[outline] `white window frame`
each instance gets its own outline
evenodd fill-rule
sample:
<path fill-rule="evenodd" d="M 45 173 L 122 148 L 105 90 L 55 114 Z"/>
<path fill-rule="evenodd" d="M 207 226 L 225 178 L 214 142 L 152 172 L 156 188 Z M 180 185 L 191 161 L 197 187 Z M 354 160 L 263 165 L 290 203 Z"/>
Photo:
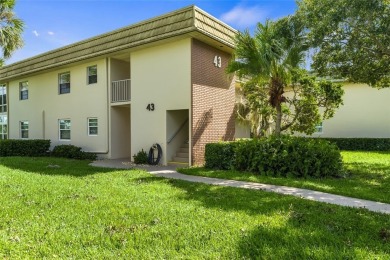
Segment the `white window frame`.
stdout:
<path fill-rule="evenodd" d="M 23 139 L 29 139 L 29 121 L 21 121 L 19 122 L 20 138 Z M 23 137 L 23 131 L 26 131 L 27 133 L 27 137 Z"/>
<path fill-rule="evenodd" d="M 7 115 L 7 110 L 8 112 L 7 105 L 7 86 L 5 84 L 1 84 L 0 87 L 0 114 Z"/>
<path fill-rule="evenodd" d="M 7 105 L 8 107 L 7 94 L 7 85 L 5 84 L 0 84 L 0 100 L 1 98 L 0 107 L 0 139 L 8 139 L 8 110 Z"/>
<path fill-rule="evenodd" d="M 87 83 L 88 85 L 97 84 L 98 80 L 97 69 L 97 65 L 91 65 L 93 66 L 88 66 L 87 69 Z M 96 72 L 96 74 L 95 75 L 91 75 L 90 72 L 90 68 L 95 68 Z M 96 82 L 90 82 L 90 77 L 92 76 L 96 76 Z"/>
<path fill-rule="evenodd" d="M 0 114 L 0 139 L 8 139 L 8 121 L 7 114 Z"/>
<path fill-rule="evenodd" d="M 59 119 L 58 122 L 58 128 L 59 140 L 62 141 L 70 141 L 71 139 L 71 119 L 67 118 L 63 119 Z M 69 131 L 69 139 L 62 139 L 61 136 L 61 131 Z M 65 124 L 66 122 L 64 121 L 69 121 L 69 129 L 63 128 L 62 130 L 61 126 L 62 120 Z M 66 128 L 66 125 L 65 126 Z"/>
<path fill-rule="evenodd" d="M 29 98 L 29 86 L 28 81 L 21 81 L 23 82 L 19 82 L 19 99 L 22 100 L 28 100 Z M 26 93 L 26 95 L 25 96 L 22 94 Z"/>
<path fill-rule="evenodd" d="M 318 134 L 323 134 L 323 129 L 324 125 L 323 127 L 323 122 L 319 123 L 319 124 L 315 126 L 316 131 L 313 133 Z"/>
<path fill-rule="evenodd" d="M 63 72 L 65 73 L 60 73 L 58 76 L 58 92 L 60 95 L 63 94 L 67 94 L 71 92 L 71 77 L 70 72 Z M 65 75 L 66 75 L 69 74 L 69 82 L 62 82 L 62 76 Z M 62 92 L 62 85 L 63 85 L 68 88 L 65 88 L 70 90 L 67 92 Z"/>
<path fill-rule="evenodd" d="M 87 126 L 88 132 L 88 136 L 98 136 L 99 132 L 98 127 L 99 129 L 98 122 L 98 118 L 96 117 L 92 117 L 88 118 L 87 122 L 88 126 L 87 124 L 88 128 Z M 96 134 L 91 134 L 91 128 L 96 128 Z M 91 124 L 90 120 L 96 120 L 96 126 L 92 125 Z"/>

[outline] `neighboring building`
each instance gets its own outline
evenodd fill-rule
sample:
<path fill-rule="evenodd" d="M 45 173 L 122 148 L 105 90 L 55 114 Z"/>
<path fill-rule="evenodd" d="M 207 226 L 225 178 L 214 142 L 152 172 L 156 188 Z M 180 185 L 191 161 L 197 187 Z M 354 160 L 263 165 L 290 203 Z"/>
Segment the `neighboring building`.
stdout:
<path fill-rule="evenodd" d="M 316 127 L 317 131 L 312 135 L 313 137 L 340 138 L 390 138 L 390 106 L 387 106 L 390 95 L 390 89 L 378 89 L 370 87 L 365 84 L 357 84 L 341 82 L 344 90 L 343 103 L 336 111 L 333 117 L 324 121 Z M 250 135 L 250 126 L 236 125 L 236 138 L 248 138 Z M 297 133 L 295 135 L 305 136 L 305 135 Z"/>
<path fill-rule="evenodd" d="M 204 147 L 206 143 L 222 140 L 233 140 L 235 135 L 234 102 L 235 96 L 234 79 L 224 72 L 233 50 L 233 37 L 237 31 L 196 7 L 192 6 L 58 49 L 0 68 L 0 138 L 21 139 L 50 139 L 53 146 L 61 144 L 71 144 L 82 147 L 86 151 L 97 153 L 104 158 L 127 158 L 143 149 L 147 151 L 155 143 L 161 144 L 163 152 L 162 163 L 166 164 L 173 159 L 179 150 L 177 159 L 197 165 L 203 163 Z"/>
<path fill-rule="evenodd" d="M 387 105 L 390 99 L 390 89 L 376 89 L 364 84 L 342 83 L 345 93 L 343 97 L 343 103 L 335 113 L 334 117 L 324 121 L 321 125 L 317 127 L 317 132 L 312 135 L 314 137 L 349 138 L 390 138 L 390 106 Z"/>

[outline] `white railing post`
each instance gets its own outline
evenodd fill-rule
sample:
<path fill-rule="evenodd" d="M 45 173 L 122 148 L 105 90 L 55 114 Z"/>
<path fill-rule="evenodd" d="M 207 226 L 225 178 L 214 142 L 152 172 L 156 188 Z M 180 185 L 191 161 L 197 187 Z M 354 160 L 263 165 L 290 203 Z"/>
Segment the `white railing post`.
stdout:
<path fill-rule="evenodd" d="M 113 81 L 111 87 L 111 103 L 120 102 L 130 101 L 131 99 L 130 92 L 131 94 L 131 83 L 130 79 L 126 79 L 126 80 Z"/>

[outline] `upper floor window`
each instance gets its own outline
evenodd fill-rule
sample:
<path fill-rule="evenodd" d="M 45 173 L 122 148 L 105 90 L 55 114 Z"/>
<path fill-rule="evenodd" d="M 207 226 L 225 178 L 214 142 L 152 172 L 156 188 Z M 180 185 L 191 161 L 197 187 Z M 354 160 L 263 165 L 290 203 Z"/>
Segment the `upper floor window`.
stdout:
<path fill-rule="evenodd" d="M 7 89 L 5 85 L 0 85 L 0 114 L 2 113 L 6 113 L 7 111 Z"/>
<path fill-rule="evenodd" d="M 92 84 L 97 83 L 97 66 L 95 65 L 93 66 L 87 67 L 87 80 L 88 84 Z"/>
<path fill-rule="evenodd" d="M 23 139 L 28 139 L 29 137 L 29 122 L 27 121 L 21 121 L 20 124 L 20 137 Z"/>
<path fill-rule="evenodd" d="M 28 81 L 23 81 L 25 82 L 20 82 L 19 84 L 20 96 L 20 100 L 27 100 L 28 98 Z"/>
<path fill-rule="evenodd" d="M 71 138 L 71 120 L 69 119 L 60 119 L 59 122 L 59 139 L 62 140 L 70 140 Z"/>
<path fill-rule="evenodd" d="M 93 136 L 94 136 L 98 135 L 98 119 L 96 118 L 88 118 L 88 135 Z"/>
<path fill-rule="evenodd" d="M 70 93 L 70 73 L 68 72 L 60 74 L 59 75 L 59 94 L 63 94 Z"/>

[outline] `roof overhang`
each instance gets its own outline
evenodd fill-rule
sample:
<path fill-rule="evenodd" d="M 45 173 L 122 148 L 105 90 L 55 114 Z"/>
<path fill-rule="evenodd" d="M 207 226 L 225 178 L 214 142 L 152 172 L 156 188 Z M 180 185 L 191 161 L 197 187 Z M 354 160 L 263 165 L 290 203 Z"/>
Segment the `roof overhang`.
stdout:
<path fill-rule="evenodd" d="M 14 78 L 22 77 L 31 74 L 35 74 L 45 70 L 49 70 L 69 64 L 77 63 L 85 60 L 92 59 L 123 51 L 147 46 L 153 43 L 179 37 L 193 37 L 210 44 L 221 47 L 225 47 L 224 51 L 231 52 L 234 47 L 234 37 L 237 31 L 231 27 L 195 6 L 191 6 L 167 14 L 107 33 L 51 51 L 0 68 L 0 82 L 8 81 Z"/>

